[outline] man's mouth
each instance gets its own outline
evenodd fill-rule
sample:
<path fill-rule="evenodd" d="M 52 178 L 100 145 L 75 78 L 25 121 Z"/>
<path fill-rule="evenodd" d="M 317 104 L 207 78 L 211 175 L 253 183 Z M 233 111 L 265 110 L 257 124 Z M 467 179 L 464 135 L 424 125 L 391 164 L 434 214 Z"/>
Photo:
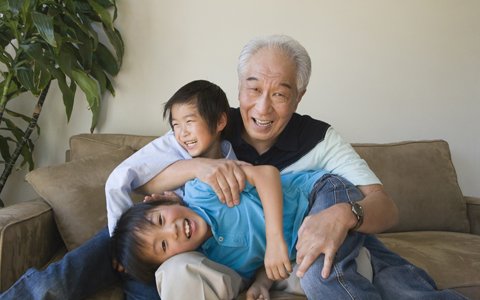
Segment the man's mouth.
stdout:
<path fill-rule="evenodd" d="M 273 122 L 274 121 L 262 120 L 254 118 L 252 118 L 256 125 L 262 127 L 266 127 L 270 126 Z"/>
<path fill-rule="evenodd" d="M 186 219 L 184 219 L 184 231 L 187 238 L 190 239 L 192 234 L 191 225 L 190 220 Z"/>

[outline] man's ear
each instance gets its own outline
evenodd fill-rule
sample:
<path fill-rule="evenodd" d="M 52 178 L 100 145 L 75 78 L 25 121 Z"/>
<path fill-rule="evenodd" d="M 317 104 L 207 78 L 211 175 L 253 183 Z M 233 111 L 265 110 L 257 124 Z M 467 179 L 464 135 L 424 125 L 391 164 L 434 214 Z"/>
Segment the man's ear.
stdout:
<path fill-rule="evenodd" d="M 217 123 L 217 132 L 220 132 L 224 130 L 227 124 L 227 120 L 228 120 L 226 113 L 222 113 L 222 114 L 219 119 Z"/>
<path fill-rule="evenodd" d="M 306 92 L 306 89 L 301 92 L 299 94 L 297 98 L 297 105 L 299 104 L 303 97 Z"/>

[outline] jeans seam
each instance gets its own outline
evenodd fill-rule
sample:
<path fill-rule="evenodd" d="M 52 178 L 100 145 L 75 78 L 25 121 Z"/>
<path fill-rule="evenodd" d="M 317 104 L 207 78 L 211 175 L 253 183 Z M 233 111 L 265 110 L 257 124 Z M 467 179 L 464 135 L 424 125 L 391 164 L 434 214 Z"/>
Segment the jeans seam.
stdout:
<path fill-rule="evenodd" d="M 336 277 L 338 282 L 342 287 L 347 294 L 349 295 L 350 299 L 355 299 L 353 295 L 350 292 L 347 287 L 347 285 L 345 281 L 343 279 L 343 274 L 338 268 L 335 264 L 333 267 L 335 274 L 336 272 Z"/>
<path fill-rule="evenodd" d="M 408 264 L 407 266 L 411 273 L 415 274 L 416 277 L 420 277 L 419 278 L 422 282 L 423 283 L 426 285 L 432 286 L 431 285 L 431 283 L 430 283 L 423 278 L 423 276 L 420 276 L 422 275 L 418 273 L 416 267 L 412 266 L 414 265 Z"/>
<path fill-rule="evenodd" d="M 333 175 L 329 177 L 328 176 L 327 180 L 333 187 L 334 203 L 337 204 L 338 204 L 337 198 L 338 200 L 337 194 L 339 187 L 339 186 L 343 186 L 345 191 L 346 197 L 349 200 L 347 201 L 351 201 L 351 198 L 345 183 L 336 176 Z"/>

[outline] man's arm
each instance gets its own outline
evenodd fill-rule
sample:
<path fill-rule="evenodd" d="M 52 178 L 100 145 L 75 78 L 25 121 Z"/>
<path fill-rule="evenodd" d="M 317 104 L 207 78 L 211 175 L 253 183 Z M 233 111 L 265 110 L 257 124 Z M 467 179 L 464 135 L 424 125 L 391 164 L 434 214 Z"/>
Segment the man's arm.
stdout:
<path fill-rule="evenodd" d="M 297 276 L 301 277 L 320 254 L 324 253 L 325 257 L 324 266 L 322 272 L 322 277 L 326 278 L 329 276 L 336 252 L 343 242 L 347 234 L 356 224 L 357 220 L 351 210 L 350 204 L 346 203 L 341 203 L 330 207 L 314 215 L 305 218 L 299 231 L 299 239 L 297 245 L 297 263 L 299 264 Z M 368 185 L 359 187 L 365 198 L 358 202 L 362 205 L 364 212 L 364 223 L 357 229 L 362 232 L 375 233 L 384 230 L 378 226 L 379 222 L 384 224 L 386 229 L 396 224 L 398 217 L 397 207 L 384 191 L 382 185 Z"/>
<path fill-rule="evenodd" d="M 286 245 L 283 233 L 283 198 L 282 189 L 279 171 L 275 167 L 266 165 L 260 166 L 242 166 L 248 181 L 257 189 L 263 208 L 265 219 L 267 247 L 265 257 L 265 267 L 268 278 L 276 280 L 287 278 L 292 270 L 291 264 L 288 255 L 288 249 Z"/>
<path fill-rule="evenodd" d="M 358 231 L 366 233 L 376 233 L 384 231 L 396 223 L 398 219 L 398 211 L 394 202 L 385 192 L 379 180 L 370 169 L 365 161 L 358 155 L 350 144 L 345 141 L 333 128 L 329 128 L 324 140 L 317 145 L 314 149 L 298 161 L 281 172 L 301 171 L 307 168 L 323 169 L 329 172 L 343 177 L 359 187 L 365 197 L 359 202 L 364 211 L 364 221 Z M 300 228 L 297 246 L 297 262 L 299 266 L 297 275 L 301 277 L 314 260 L 321 254 L 325 254 L 325 261 L 322 273 L 323 278 L 328 277 L 336 251 L 342 244 L 349 230 L 354 227 L 357 221 L 349 204 L 343 203 L 331 206 L 315 215 L 307 217 Z"/>

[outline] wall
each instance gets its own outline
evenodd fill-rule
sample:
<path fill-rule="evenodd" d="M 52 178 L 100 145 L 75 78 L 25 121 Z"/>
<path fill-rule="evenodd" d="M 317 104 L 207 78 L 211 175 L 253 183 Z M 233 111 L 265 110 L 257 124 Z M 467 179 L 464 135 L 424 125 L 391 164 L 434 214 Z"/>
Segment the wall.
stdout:
<path fill-rule="evenodd" d="M 158 135 L 167 128 L 161 117 L 162 105 L 176 89 L 188 81 L 201 78 L 213 81 L 224 88 L 232 106 L 237 106 L 236 60 L 240 49 L 251 37 L 275 33 L 289 34 L 300 41 L 310 53 L 313 64 L 313 72 L 309 88 L 299 108 L 299 113 L 306 113 L 331 123 L 349 142 L 388 142 L 419 139 L 444 139 L 449 142 L 462 190 L 467 195 L 480 197 L 480 140 L 478 116 L 480 109 L 480 1 L 473 0 L 375 1 L 262 0 L 227 1 L 219 0 L 191 1 L 181 0 L 171 1 L 149 0 L 136 1 L 118 0 L 119 14 L 117 25 L 123 34 L 126 48 L 124 66 L 115 81 L 118 96 L 105 98 L 103 105 L 103 113 L 97 132 Z M 41 117 L 42 135 L 38 140 L 36 154 L 38 166 L 63 162 L 69 135 L 89 131 L 90 117 L 84 96 L 78 95 L 72 120 L 67 126 L 59 92 L 55 86 L 50 93 Z M 10 178 L 2 198 L 8 203 L 30 199 L 36 195 L 22 179 L 25 171 L 18 171 Z"/>

